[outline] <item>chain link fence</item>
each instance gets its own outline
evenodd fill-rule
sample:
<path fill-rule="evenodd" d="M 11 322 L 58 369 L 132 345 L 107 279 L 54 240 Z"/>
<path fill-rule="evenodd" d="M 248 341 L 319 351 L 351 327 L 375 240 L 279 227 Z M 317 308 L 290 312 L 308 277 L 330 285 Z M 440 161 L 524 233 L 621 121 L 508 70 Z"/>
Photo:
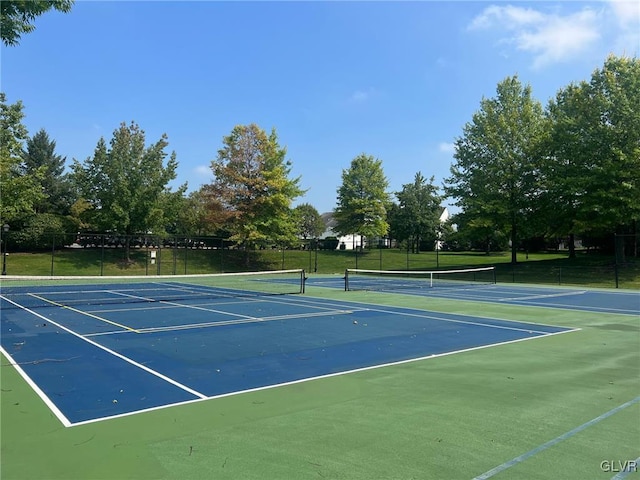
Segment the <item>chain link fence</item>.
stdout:
<path fill-rule="evenodd" d="M 251 248 L 240 248 L 228 239 L 208 236 L 154 235 L 68 234 L 42 235 L 36 243 L 23 241 L 18 232 L 3 233 L 1 241 L 3 273 L 25 275 L 150 275 L 169 275 L 270 270 L 301 268 L 310 273 L 342 273 L 349 268 L 380 270 L 433 270 L 494 265 L 490 258 L 481 254 L 468 254 L 469 263 L 461 264 L 460 255 L 437 251 L 416 253 L 401 249 L 384 247 L 347 250 L 336 248 L 335 241 L 326 242 L 314 239 L 302 239 L 295 245 L 280 245 L 276 242 L 264 242 Z M 619 253 L 604 265 L 571 266 L 547 265 L 543 262 L 527 261 L 512 265 L 508 263 L 495 263 L 497 282 L 595 286 L 611 288 L 637 288 L 640 283 L 640 261 L 632 254 L 626 253 L 623 258 Z"/>

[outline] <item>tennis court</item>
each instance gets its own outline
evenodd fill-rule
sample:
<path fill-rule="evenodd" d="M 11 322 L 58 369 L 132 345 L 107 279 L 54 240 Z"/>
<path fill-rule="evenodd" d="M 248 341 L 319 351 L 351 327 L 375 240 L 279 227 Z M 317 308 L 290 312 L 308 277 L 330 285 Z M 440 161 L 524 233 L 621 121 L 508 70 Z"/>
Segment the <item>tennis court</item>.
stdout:
<path fill-rule="evenodd" d="M 309 298 L 299 295 L 274 294 L 292 289 L 301 273 L 287 272 L 292 275 L 278 274 L 221 277 L 227 283 L 242 277 L 261 288 L 232 288 L 196 283 L 203 278 L 186 278 L 179 282 L 168 279 L 131 284 L 47 285 L 4 287 L 2 294 L 2 347 L 5 354 L 20 370 L 64 425 L 69 426 L 125 414 L 365 369 L 571 331 L 562 327 L 389 307 L 383 308 L 371 304 Z"/>
<path fill-rule="evenodd" d="M 310 277 L 298 270 L 252 275 L 185 276 L 1 281 L 2 335 L 3 478 L 382 478 L 603 478 L 622 478 L 610 466 L 638 458 L 640 401 L 637 372 L 639 339 L 638 292 L 502 285 L 490 281 L 439 283 L 412 280 L 408 286 L 358 288 L 353 276 L 347 292 L 345 275 Z"/>
<path fill-rule="evenodd" d="M 490 302 L 513 305 L 533 306 L 630 315 L 640 315 L 640 295 L 637 291 L 581 289 L 569 287 L 495 284 L 493 267 L 447 271 L 429 271 L 425 272 L 405 271 L 392 272 L 388 271 L 347 269 L 345 277 L 319 277 L 308 281 L 317 286 L 355 291 L 390 292 L 406 295 L 415 295 L 457 300 Z"/>

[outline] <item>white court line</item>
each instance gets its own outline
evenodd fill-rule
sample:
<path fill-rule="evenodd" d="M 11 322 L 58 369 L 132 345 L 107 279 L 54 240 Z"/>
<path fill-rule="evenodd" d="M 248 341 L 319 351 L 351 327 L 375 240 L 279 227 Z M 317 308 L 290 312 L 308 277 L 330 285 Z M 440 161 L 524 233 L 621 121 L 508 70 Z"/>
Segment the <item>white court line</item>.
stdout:
<path fill-rule="evenodd" d="M 512 304 L 517 306 L 518 305 L 533 306 L 539 308 L 543 308 L 556 309 L 561 308 L 569 310 L 587 312 L 596 313 L 601 312 L 614 314 L 629 315 L 636 316 L 640 314 L 640 309 L 637 311 L 633 311 L 625 309 L 606 307 L 591 306 L 554 303 L 546 305 L 532 302 L 513 300 Z"/>
<path fill-rule="evenodd" d="M 1 295 L 0 296 L 1 298 L 21 309 L 31 314 L 48 322 L 82 340 L 114 356 L 123 360 L 128 363 L 153 375 L 191 394 L 200 398 L 207 398 L 207 396 L 150 368 L 96 342 L 54 321 L 49 318 L 35 312 Z M 40 397 L 44 399 L 47 397 Z"/>
<path fill-rule="evenodd" d="M 180 303 L 172 301 L 162 300 L 158 300 L 153 302 L 171 306 L 171 308 L 180 307 L 228 315 L 243 318 L 255 320 L 261 318 L 248 315 L 238 314 L 224 310 L 220 310 L 199 305 L 192 305 Z M 289 306 L 294 305 L 296 306 L 303 305 L 310 308 L 326 311 L 337 311 L 333 308 L 328 308 L 322 304 L 304 303 L 293 299 L 285 301 L 284 300 L 262 299 L 252 299 L 250 303 L 264 303 L 283 304 Z M 246 300 L 241 301 L 225 302 L 223 303 L 215 302 L 215 306 L 232 304 L 233 305 L 246 304 Z M 142 300 L 149 300 L 145 297 L 119 293 L 121 295 Z M 360 311 L 369 310 L 368 308 L 361 308 Z M 343 308 L 338 308 L 339 311 L 347 310 Z M 350 311 L 359 310 L 351 308 Z M 129 309 L 136 311 L 141 309 Z"/>
<path fill-rule="evenodd" d="M 167 306 L 161 307 L 153 307 L 138 309 L 119 309 L 97 310 L 97 312 L 139 311 L 148 309 L 175 308 L 186 308 L 221 314 L 229 316 L 238 317 L 238 320 L 225 320 L 178 325 L 162 327 L 152 327 L 135 329 L 135 333 L 153 333 L 163 331 L 168 331 L 222 326 L 235 324 L 256 323 L 272 320 L 297 319 L 308 317 L 326 316 L 338 314 L 351 314 L 355 312 L 370 310 L 366 308 L 336 309 L 328 308 L 324 305 L 278 300 L 251 300 L 251 303 L 272 303 L 288 305 L 303 306 L 322 311 L 300 314 L 300 313 L 270 317 L 259 317 L 237 314 L 223 310 L 214 309 L 196 305 L 190 305 L 166 301 L 153 301 Z M 108 331 L 106 332 L 97 332 L 85 334 L 84 337 L 93 337 L 126 333 L 125 331 Z M 112 293 L 123 296 L 147 301 L 147 298 L 118 292 L 112 292 Z M 244 301 L 224 302 L 223 304 L 235 305 L 245 303 Z M 214 304 L 218 306 L 222 304 L 217 302 Z"/>
<path fill-rule="evenodd" d="M 208 308 L 202 307 L 195 305 L 188 305 L 170 301 L 149 299 L 145 297 L 115 292 L 113 293 L 127 297 L 147 301 L 154 302 L 162 304 L 176 307 L 180 307 L 198 310 L 216 313 L 223 314 L 234 317 L 245 319 L 251 319 L 255 320 L 257 317 L 246 315 L 238 314 L 230 312 Z"/>
<path fill-rule="evenodd" d="M 15 361 L 11 355 L 0 345 L 0 351 L 9 361 L 12 366 L 17 370 L 19 374 L 25 381 L 35 392 L 65 427 L 69 427 L 73 425 L 49 398 L 39 387 L 26 373 L 22 368 L 19 363 Z"/>
<path fill-rule="evenodd" d="M 344 371 L 321 375 L 275 384 L 258 387 L 211 396 L 205 399 L 197 399 L 181 402 L 153 407 L 106 417 L 79 422 L 71 425 L 71 427 L 92 423 L 133 415 L 140 413 L 154 411 L 177 406 L 189 404 L 206 400 L 210 400 L 222 398 L 298 384 L 316 380 L 346 375 L 393 366 L 406 364 L 474 351 L 505 345 L 538 339 L 544 337 L 528 337 L 485 345 L 453 351 L 419 357 L 363 367 Z M 570 333 L 570 330 L 547 334 L 546 336 L 552 336 Z"/>
<path fill-rule="evenodd" d="M 591 426 L 636 403 L 640 402 L 640 396 L 635 398 L 581 425 L 533 449 L 486 472 L 474 478 L 473 480 L 485 480 L 515 465 L 524 461 L 538 453 L 551 447 L 573 436 Z"/>
<path fill-rule="evenodd" d="M 610 479 L 612 480 L 621 480 L 625 478 L 630 474 L 637 471 L 638 464 L 639 466 L 640 464 L 640 457 L 639 457 L 634 460 L 634 464 L 635 468 L 631 468 L 631 467 L 628 463 L 627 469 L 619 472 L 615 476 Z"/>
<path fill-rule="evenodd" d="M 531 333 L 536 333 L 546 335 L 550 334 L 550 332 L 535 330 L 528 328 L 511 327 L 502 325 L 495 325 L 469 320 L 461 320 L 444 318 L 433 315 L 422 315 L 402 312 L 401 315 L 414 316 L 412 317 L 426 318 L 446 322 L 465 324 L 490 328 L 495 328 L 499 329 L 521 331 Z M 383 313 L 399 314 L 398 312 L 389 311 L 381 309 L 370 309 L 371 311 L 375 311 Z M 524 322 L 509 320 L 504 320 L 502 321 L 525 325 L 529 322 Z M 572 329 L 569 331 L 576 331 L 580 329 Z M 483 317 L 474 317 L 478 319 Z M 559 328 L 566 328 L 564 327 L 556 327 Z"/>
<path fill-rule="evenodd" d="M 424 318 L 446 322 L 466 324 L 499 329 L 522 331 L 530 333 L 537 333 L 545 335 L 549 335 L 557 332 L 549 332 L 523 327 L 530 325 L 537 325 L 543 327 L 564 328 L 571 332 L 582 330 L 579 328 L 573 328 L 561 326 L 536 323 L 534 322 L 475 316 L 460 314 L 451 314 L 460 317 L 465 317 L 471 319 L 465 320 L 450 318 L 446 318 L 434 315 L 435 312 L 406 307 L 393 307 L 385 306 L 388 308 L 398 308 L 402 311 L 386 310 L 383 308 L 371 308 L 371 304 L 367 304 L 363 302 L 351 302 L 336 303 L 328 302 L 327 305 L 333 305 L 339 307 L 344 307 L 350 304 L 364 304 L 370 306 L 367 308 L 363 308 L 363 311 L 372 311 L 386 314 Z M 491 321 L 497 321 L 522 325 L 521 328 L 490 324 L 471 320 L 472 318 L 481 319 L 485 319 Z M 296 299 L 295 302 L 303 304 L 309 301 L 305 299 Z M 421 312 L 423 313 L 412 313 L 407 311 Z M 381 304 L 376 307 L 384 307 Z"/>
<path fill-rule="evenodd" d="M 509 297 L 497 299 L 495 300 L 499 301 L 514 301 L 529 300 L 551 298 L 569 296 L 578 295 L 582 295 L 587 293 L 587 291 L 572 291 L 568 292 L 549 294 L 545 294 L 533 295 L 521 297 Z"/>
<path fill-rule="evenodd" d="M 282 315 L 269 317 L 252 317 L 244 319 L 225 320 L 197 323 L 173 325 L 158 327 L 139 328 L 135 332 L 140 334 L 161 332 L 214 327 L 219 327 L 231 325 L 258 323 L 287 320 L 304 319 L 311 317 L 321 317 L 337 315 L 346 315 L 353 314 L 354 310 L 328 310 L 328 311 L 299 314 Z M 98 332 L 84 335 L 87 337 L 91 337 L 118 334 L 129 333 L 122 330 L 107 332 Z"/>
<path fill-rule="evenodd" d="M 508 303 L 515 305 L 532 306 L 537 308 L 564 309 L 596 313 L 600 312 L 627 315 L 638 315 L 640 311 L 639 312 L 616 308 L 555 303 L 544 304 L 522 300 L 516 297 L 512 298 L 493 299 L 489 297 L 477 295 L 448 294 L 445 292 L 440 291 L 430 293 L 427 296 L 434 298 L 475 301 L 495 304 L 499 302 Z M 418 296 L 425 296 L 414 291 L 407 290 L 405 291 L 398 291 L 394 293 Z M 477 289 L 471 289 L 470 291 L 477 291 Z M 537 295 L 535 298 L 541 298 Z"/>
<path fill-rule="evenodd" d="M 55 306 L 57 306 L 94 319 L 119 327 L 126 330 L 135 331 L 135 329 L 125 325 L 115 322 L 109 320 L 93 314 L 79 310 L 70 306 L 64 305 L 33 293 L 29 293 L 28 295 Z"/>
<path fill-rule="evenodd" d="M 125 303 L 123 307 L 119 308 L 97 309 L 91 309 L 90 312 L 97 313 L 126 312 L 136 312 L 149 310 L 166 309 L 171 309 L 190 306 L 191 305 L 174 302 L 168 303 L 168 301 L 154 300 L 155 301 L 142 302 L 135 304 L 129 303 Z M 221 298 L 214 299 L 196 298 L 195 297 L 187 300 L 197 300 L 196 306 L 211 305 L 219 306 L 224 305 L 232 305 L 252 303 L 270 302 L 267 300 L 263 300 L 259 298 L 249 298 L 243 297 L 240 301 L 238 297 L 230 297 L 221 302 Z M 150 303 L 157 304 L 149 307 Z M 118 293 L 122 296 L 122 291 Z M 160 303 L 163 305 L 156 305 Z"/>
<path fill-rule="evenodd" d="M 116 415 L 88 420 L 67 425 L 71 427 L 93 423 L 111 419 L 134 415 L 140 413 L 158 410 L 174 406 L 183 405 L 210 399 L 215 399 L 286 386 L 310 381 L 355 373 L 392 366 L 405 364 L 488 348 L 542 338 L 538 336 L 530 336 L 528 337 L 447 352 L 380 364 L 339 372 L 312 377 L 222 394 L 208 397 L 198 392 L 194 394 L 200 398 L 197 399 L 128 412 Z M 327 305 L 342 308 L 362 304 L 369 306 L 372 305 L 361 302 L 352 302 L 327 301 L 323 299 L 317 299 L 291 298 L 286 304 L 297 304 L 319 308 L 327 308 Z M 113 351 L 64 327 L 59 327 L 76 336 L 137 366 L 136 362 Z M 397 315 L 406 314 L 406 310 L 410 310 L 423 313 L 423 310 L 401 307 L 404 312 L 390 311 L 379 309 L 362 308 L 361 311 L 375 311 Z M 552 336 L 575 332 L 581 329 L 569 329 L 559 332 L 542 332 L 544 337 Z M 477 323 L 453 320 L 425 315 L 409 314 L 407 315 L 461 323 Z M 54 324 L 48 319 L 10 300 L 14 305 Z M 477 325 L 488 327 L 500 327 L 481 323 Z M 154 372 L 140 364 L 140 368 Z M 513 322 L 515 323 L 534 324 L 530 322 Z M 507 322 L 510 320 L 498 319 L 493 319 Z M 468 315 L 457 315 L 468 317 Z M 518 330 L 530 330 L 524 329 L 514 329 Z M 159 372 L 154 373 L 160 376 Z"/>

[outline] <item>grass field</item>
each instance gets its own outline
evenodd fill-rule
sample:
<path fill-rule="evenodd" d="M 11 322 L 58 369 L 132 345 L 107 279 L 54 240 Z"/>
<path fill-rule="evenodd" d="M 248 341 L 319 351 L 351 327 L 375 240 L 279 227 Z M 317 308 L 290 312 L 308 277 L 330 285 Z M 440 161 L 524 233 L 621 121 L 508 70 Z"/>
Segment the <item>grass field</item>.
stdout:
<path fill-rule="evenodd" d="M 2 479 L 320 479 L 471 479 L 527 453 L 531 455 L 492 477 L 498 479 L 611 479 L 616 472 L 602 470 L 600 462 L 636 460 L 640 443 L 640 403 L 636 403 L 570 435 L 575 429 L 640 396 L 640 318 L 631 316 L 400 296 L 387 294 L 343 292 L 310 287 L 306 295 L 466 314 L 580 328 L 575 332 L 515 343 L 217 399 L 65 429 L 13 368 L 2 357 Z M 548 448 L 540 448 L 554 439 L 561 439 Z"/>
<path fill-rule="evenodd" d="M 518 254 L 518 265 L 514 268 L 510 263 L 511 258 L 509 252 L 497 252 L 489 254 L 474 252 L 430 252 L 410 253 L 395 249 L 376 249 L 359 252 L 349 251 L 260 250 L 246 254 L 239 250 L 165 249 L 157 251 L 155 263 L 151 263 L 149 252 L 145 249 L 132 249 L 129 262 L 124 261 L 124 249 L 120 248 L 68 248 L 54 252 L 26 253 L 10 254 L 7 259 L 7 273 L 25 275 L 164 275 L 303 268 L 308 272 L 323 273 L 342 273 L 348 268 L 360 268 L 390 270 L 426 270 L 495 265 L 499 282 L 507 282 L 576 285 L 610 288 L 616 287 L 614 257 L 580 251 L 575 259 L 569 259 L 566 252 Z M 619 287 L 640 289 L 640 261 L 631 257 L 627 263 L 618 269 Z"/>

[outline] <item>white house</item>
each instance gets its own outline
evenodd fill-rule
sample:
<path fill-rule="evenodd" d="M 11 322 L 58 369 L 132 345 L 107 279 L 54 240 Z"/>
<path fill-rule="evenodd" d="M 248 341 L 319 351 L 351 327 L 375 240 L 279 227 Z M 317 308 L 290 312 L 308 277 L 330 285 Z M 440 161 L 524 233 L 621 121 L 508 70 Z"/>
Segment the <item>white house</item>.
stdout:
<path fill-rule="evenodd" d="M 338 239 L 338 244 L 337 249 L 353 250 L 364 246 L 362 243 L 362 236 L 357 234 L 351 234 L 343 236 L 337 236 L 333 229 L 335 227 L 336 223 L 332 212 L 327 212 L 320 215 L 325 223 L 326 229 L 323 233 L 320 238 L 335 237 Z"/>
<path fill-rule="evenodd" d="M 450 214 L 447 208 L 443 207 L 442 211 L 439 217 L 440 224 L 442 225 L 446 223 L 449 219 L 450 218 Z M 435 247 L 436 250 L 442 250 L 443 244 L 442 240 L 440 240 L 441 233 L 438 233 L 438 239 L 436 240 Z"/>
<path fill-rule="evenodd" d="M 332 212 L 327 212 L 320 215 L 325 222 L 326 228 L 320 238 L 333 237 L 333 236 L 337 237 L 338 241 L 337 249 L 352 250 L 366 246 L 366 238 L 363 245 L 363 237 L 358 234 L 352 234 L 341 236 L 336 235 L 333 229 L 335 227 L 336 223 Z M 450 219 L 450 214 L 447 208 L 443 206 L 439 219 L 441 224 L 445 223 Z M 442 242 L 438 239 L 436 247 L 438 249 L 442 249 Z M 385 242 L 390 241 L 385 238 Z"/>

